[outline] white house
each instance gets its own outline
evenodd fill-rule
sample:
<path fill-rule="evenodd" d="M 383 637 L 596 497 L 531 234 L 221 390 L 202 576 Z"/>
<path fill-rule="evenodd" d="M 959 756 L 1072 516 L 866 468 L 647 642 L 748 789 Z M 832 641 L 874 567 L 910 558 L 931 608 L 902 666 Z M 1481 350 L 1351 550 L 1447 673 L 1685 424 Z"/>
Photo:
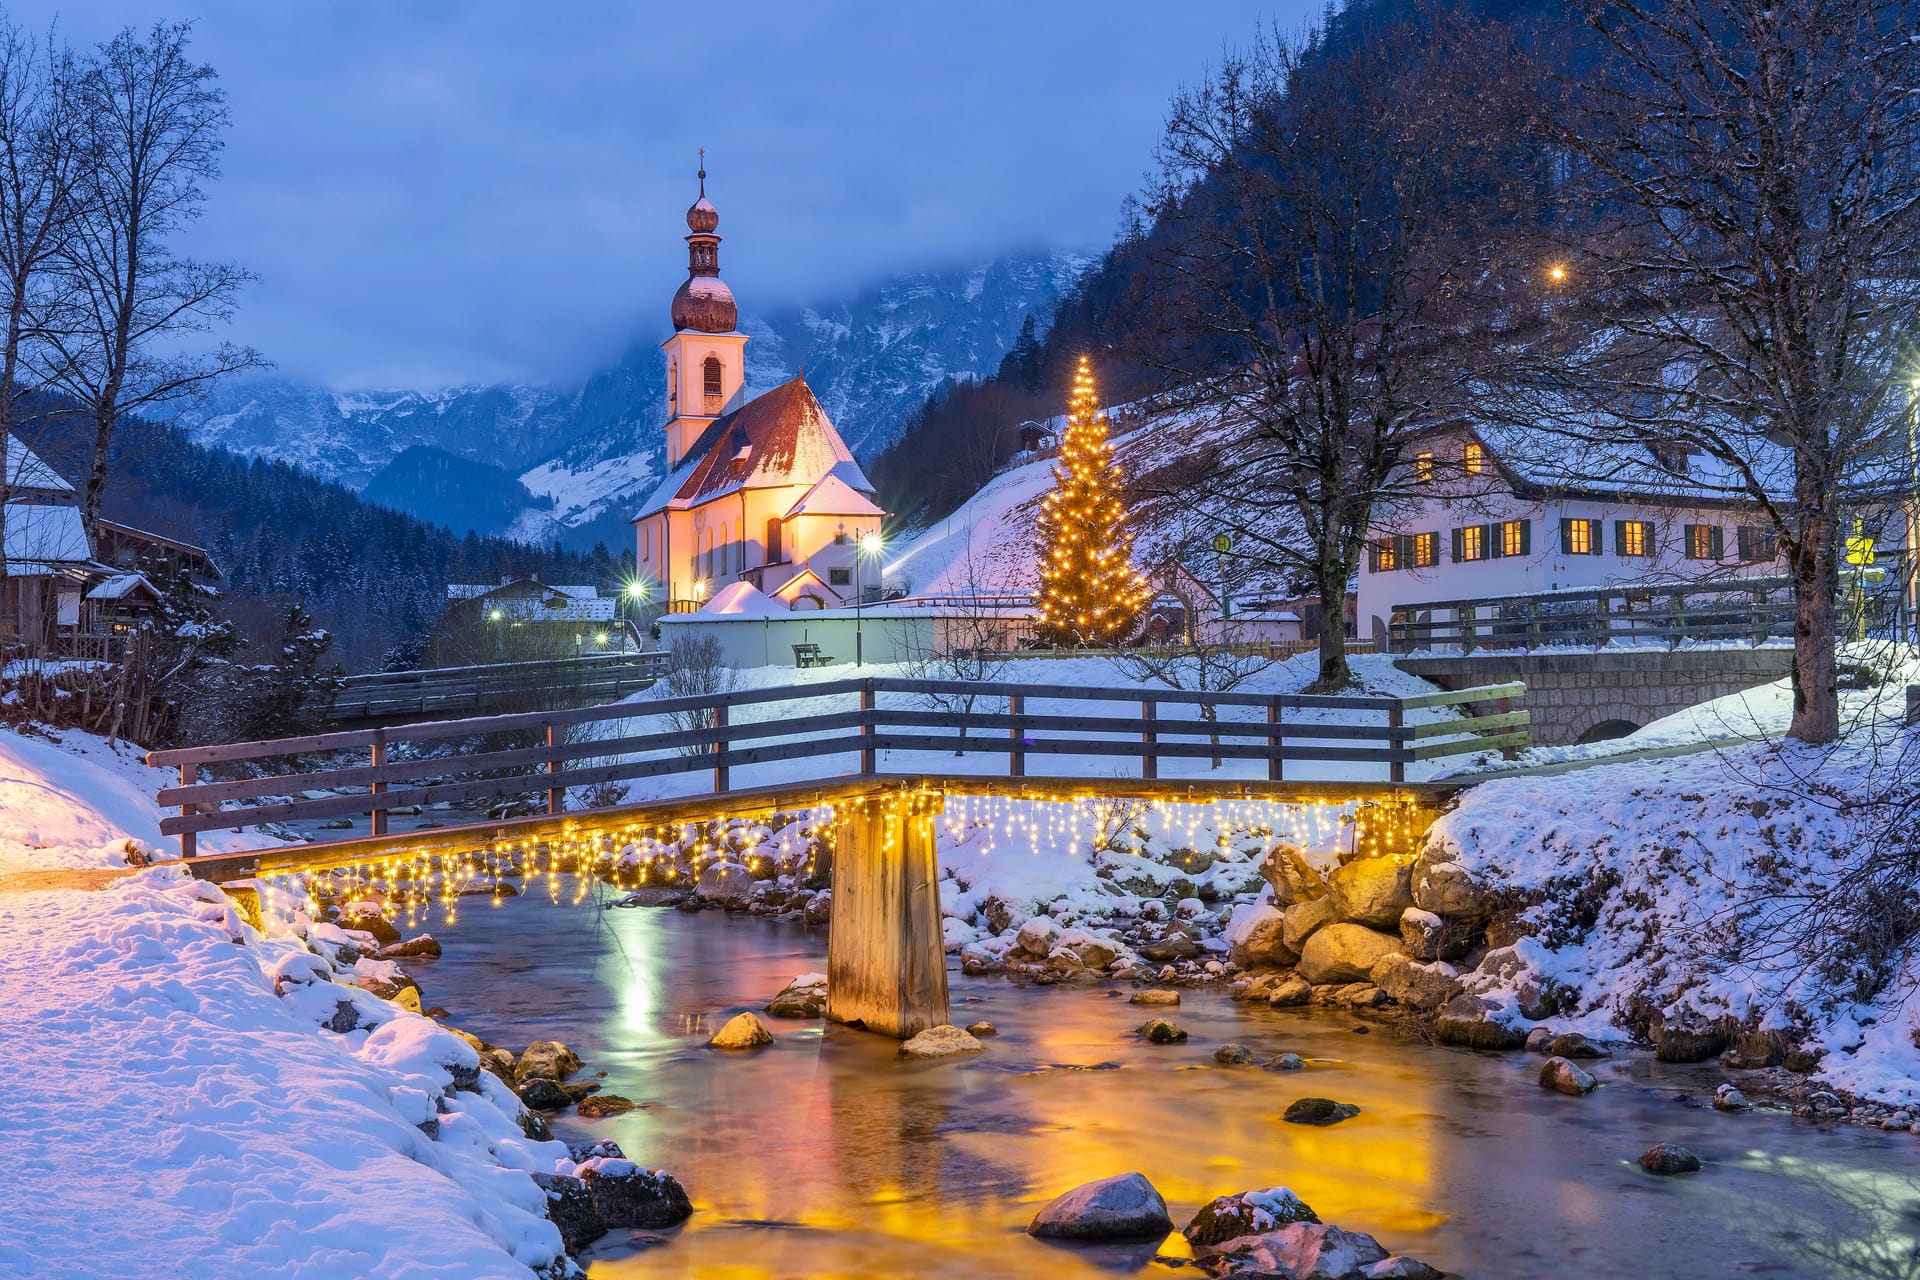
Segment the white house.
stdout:
<path fill-rule="evenodd" d="M 1436 621 L 1468 615 L 1516 596 L 1773 575 L 1783 572 L 1775 537 L 1734 477 L 1714 459 L 1652 444 L 1600 449 L 1543 433 L 1476 425 L 1435 430 L 1416 450 L 1406 488 L 1415 495 L 1377 515 L 1358 577 L 1357 608 L 1362 634 L 1383 640 L 1398 615 Z"/>
<path fill-rule="evenodd" d="M 852 600 L 858 587 L 878 586 L 879 566 L 855 563 L 864 535 L 879 533 L 884 517 L 868 480 L 801 376 L 750 400 L 744 397 L 743 353 L 748 336 L 738 331 L 736 301 L 718 274 L 718 212 L 705 195 L 702 168 L 700 197 L 688 212 L 689 275 L 672 300 L 673 335 L 665 341 L 669 422 L 665 423 L 667 475 L 634 517 L 637 565 L 643 578 L 659 586 L 659 601 L 674 614 L 699 610 L 732 583 L 746 581 L 785 610 L 829 609 Z"/>

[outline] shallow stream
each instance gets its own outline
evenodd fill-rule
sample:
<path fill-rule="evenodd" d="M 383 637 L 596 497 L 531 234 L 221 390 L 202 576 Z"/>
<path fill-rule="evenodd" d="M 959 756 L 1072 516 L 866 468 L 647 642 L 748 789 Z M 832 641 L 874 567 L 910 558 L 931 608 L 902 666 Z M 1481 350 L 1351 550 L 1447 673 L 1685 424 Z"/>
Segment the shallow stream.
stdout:
<path fill-rule="evenodd" d="M 1678 1094 L 1710 1095 L 1717 1068 L 1668 1066 L 1639 1053 L 1592 1064 L 1604 1088 L 1582 1099 L 1540 1090 L 1537 1056 L 1480 1054 L 1409 1041 L 1347 1014 L 1239 1006 L 1217 991 L 1185 991 L 1179 1010 L 1141 1010 L 1107 987 L 1033 987 L 951 973 L 954 1022 L 992 1021 L 999 1030 L 984 1055 L 947 1063 L 903 1064 L 892 1040 L 819 1022 L 768 1019 L 778 1042 L 748 1057 L 704 1049 L 703 1040 L 730 1014 L 762 1005 L 794 975 L 825 970 L 826 932 L 756 917 L 556 904 L 535 896 L 465 911 L 436 930 L 446 956 L 407 966 L 457 1026 L 514 1049 L 538 1038 L 569 1043 L 611 1091 L 646 1105 L 618 1118 L 555 1120 L 558 1136 L 616 1139 L 631 1158 L 676 1174 L 697 1206 L 691 1221 L 667 1233 L 614 1232 L 589 1256 L 594 1280 L 646 1277 L 1197 1277 L 1177 1233 L 1161 1246 L 1065 1247 L 1029 1239 L 1023 1228 L 1040 1205 L 1078 1182 L 1135 1168 L 1166 1196 L 1178 1225 L 1213 1195 L 1287 1184 L 1327 1221 L 1375 1235 L 1387 1247 L 1468 1277 L 1833 1276 L 1920 1278 L 1920 1138 L 1681 1104 Z M 1661 1180 L 1640 1171 L 1635 1157 L 1656 1141 L 1680 1142 L 1708 1162 L 1701 1174 Z M 1281 1123 L 1280 1112 L 1300 1096 L 1326 1096 L 1362 1107 L 1359 1117 L 1326 1129 Z M 1212 1051 L 1229 1040 L 1250 1045 L 1261 1060 L 1291 1050 L 1309 1060 L 1304 1072 L 1215 1065 Z M 1132 1029 L 1154 1013 L 1167 1013 L 1192 1034 L 1185 1045 L 1149 1046 Z"/>

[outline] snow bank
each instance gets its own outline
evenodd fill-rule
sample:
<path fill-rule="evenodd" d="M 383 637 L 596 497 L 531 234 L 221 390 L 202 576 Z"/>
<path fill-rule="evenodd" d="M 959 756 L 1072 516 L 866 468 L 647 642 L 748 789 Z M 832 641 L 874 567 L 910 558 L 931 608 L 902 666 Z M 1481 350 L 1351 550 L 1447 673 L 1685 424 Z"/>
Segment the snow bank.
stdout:
<path fill-rule="evenodd" d="M 562 1274 L 569 1264 L 529 1171 L 571 1168 L 563 1144 L 528 1140 L 518 1123 L 519 1103 L 452 1032 L 333 979 L 331 968 L 292 935 L 268 936 L 243 923 L 220 891 L 161 865 L 128 876 L 104 891 L 0 892 L 0 1037 L 11 1063 L 4 1107 L 8 1159 L 0 1170 L 0 1274 L 11 1276 L 388 1277 L 515 1277 Z M 0 733 L 0 839 L 8 869 L 123 864 L 126 841 L 156 842 L 157 816 L 144 766 L 82 734 L 56 744 Z"/>

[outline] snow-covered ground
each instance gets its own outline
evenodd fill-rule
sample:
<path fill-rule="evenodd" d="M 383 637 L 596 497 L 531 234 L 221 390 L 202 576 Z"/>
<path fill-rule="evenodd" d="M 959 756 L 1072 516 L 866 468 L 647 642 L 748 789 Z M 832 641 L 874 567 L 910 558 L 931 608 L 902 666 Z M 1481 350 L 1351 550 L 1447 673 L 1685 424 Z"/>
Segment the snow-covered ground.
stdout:
<path fill-rule="evenodd" d="M 565 1145 L 524 1135 L 519 1101 L 456 1035 L 369 993 L 333 980 L 331 968 L 294 934 L 306 923 L 268 895 L 262 930 L 245 923 L 222 892 L 164 864 L 108 880 L 97 890 L 44 886 L 87 869 L 126 869 L 129 850 L 148 851 L 159 841 L 154 791 L 169 779 L 99 739 L 69 732 L 57 743 L 0 730 L 0 1044 L 7 1045 L 9 1076 L 0 1110 L 0 1274 L 9 1277 L 131 1276 L 264 1277 L 519 1277 L 562 1274 L 561 1239 L 528 1172 L 572 1169 Z M 321 1029 L 328 1022 L 358 1024 L 344 1033 Z M 249 838 L 220 834 L 208 848 Z"/>
<path fill-rule="evenodd" d="M 1686 757 L 1598 766 L 1549 776 L 1490 780 L 1468 791 L 1431 832 L 1428 857 L 1459 862 L 1521 904 L 1533 972 L 1578 993 L 1576 1010 L 1554 1018 L 1555 1025 L 1607 1035 L 1644 1029 L 1650 1016 L 1705 1022 L 1730 1017 L 1825 1050 L 1820 1073 L 1834 1086 L 1892 1103 L 1920 1103 L 1920 938 L 1895 938 L 1877 955 L 1872 935 L 1913 903 L 1910 871 L 1903 899 L 1850 916 L 1843 914 L 1871 856 L 1914 846 L 1912 795 L 1920 785 L 1920 735 L 1902 726 L 1906 685 L 1920 679 L 1920 659 L 1858 648 L 1848 656 L 1891 668 L 1885 685 L 1843 692 L 1844 739 L 1829 749 L 1782 741 L 1792 713 L 1787 681 L 1697 706 L 1610 745 L 1665 744 L 1709 734 L 1756 738 Z M 1890 802 L 1908 796 L 1904 817 Z"/>

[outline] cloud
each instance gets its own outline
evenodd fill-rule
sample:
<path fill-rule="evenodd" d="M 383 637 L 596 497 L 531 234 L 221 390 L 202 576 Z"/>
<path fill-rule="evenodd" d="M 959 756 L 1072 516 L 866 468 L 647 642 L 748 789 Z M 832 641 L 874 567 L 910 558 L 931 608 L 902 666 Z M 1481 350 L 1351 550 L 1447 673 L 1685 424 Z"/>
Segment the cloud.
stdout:
<path fill-rule="evenodd" d="M 509 3 L 263 4 L 255 0 L 183 0 L 179 6 L 91 0 L 59 17 L 69 39 L 92 42 L 122 24 L 182 16 L 196 21 L 195 51 L 218 68 L 234 116 L 221 179 L 186 248 L 256 270 L 232 336 L 259 346 L 286 374 L 339 386 L 436 386 L 463 381 L 574 376 L 665 325 L 666 301 L 684 273 L 683 224 L 698 146 L 708 148 L 709 191 L 722 212 L 722 269 L 749 312 L 786 302 L 834 298 L 885 272 L 964 260 L 1022 246 L 1101 247 L 1112 239 L 1122 198 L 1139 183 L 1173 88 L 1200 76 L 1225 43 L 1249 35 L 1260 13 L 1237 6 L 1128 3 L 806 4 Z M 40 2 L 8 6 L 13 20 L 39 27 L 59 10 Z M 1286 0 L 1274 17 L 1295 22 L 1318 7 Z"/>

